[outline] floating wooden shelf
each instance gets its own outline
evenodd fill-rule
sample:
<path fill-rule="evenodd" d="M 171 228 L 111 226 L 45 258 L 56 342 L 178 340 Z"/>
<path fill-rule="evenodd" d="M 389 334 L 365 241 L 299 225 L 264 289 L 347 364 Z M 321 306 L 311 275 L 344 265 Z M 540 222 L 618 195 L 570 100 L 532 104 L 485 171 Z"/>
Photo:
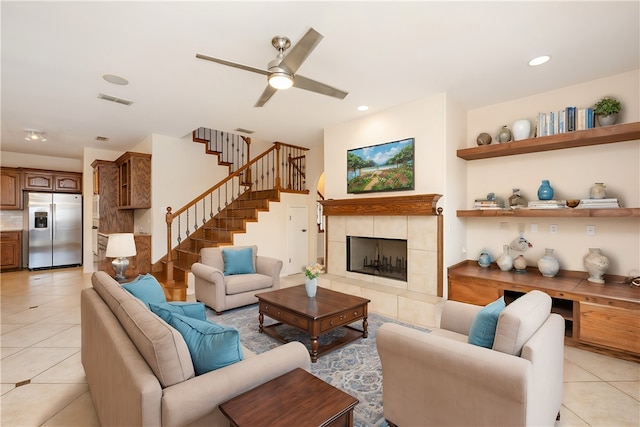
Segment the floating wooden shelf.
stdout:
<path fill-rule="evenodd" d="M 499 217 L 551 217 L 555 218 L 560 217 L 576 218 L 585 217 L 621 218 L 628 217 L 640 217 L 640 208 L 620 208 L 598 209 L 579 209 L 566 208 L 562 209 L 490 209 L 482 210 L 478 209 L 464 210 L 457 210 L 457 217 L 484 217 L 488 218 Z"/>
<path fill-rule="evenodd" d="M 465 160 L 474 160 L 515 155 L 548 151 L 628 141 L 640 140 L 640 122 L 631 123 L 608 126 L 541 137 L 499 144 L 494 144 L 457 150 L 457 156 Z"/>

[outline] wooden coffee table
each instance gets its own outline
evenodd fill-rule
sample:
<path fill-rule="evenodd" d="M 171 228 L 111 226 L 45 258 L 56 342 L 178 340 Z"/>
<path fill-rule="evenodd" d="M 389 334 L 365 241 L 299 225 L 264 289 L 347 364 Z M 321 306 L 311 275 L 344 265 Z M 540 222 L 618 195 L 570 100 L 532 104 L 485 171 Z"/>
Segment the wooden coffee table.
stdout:
<path fill-rule="evenodd" d="M 222 403 L 219 407 L 221 411 L 229 420 L 232 426 L 241 427 L 253 427 L 258 426 L 269 427 L 294 426 L 353 427 L 353 409 L 359 401 L 352 396 L 334 387 L 302 369 L 298 368 Z"/>
<path fill-rule="evenodd" d="M 316 362 L 319 356 L 347 344 L 361 337 L 365 339 L 368 335 L 367 311 L 370 300 L 319 287 L 315 298 L 309 298 L 306 294 L 304 285 L 256 294 L 259 301 L 259 330 L 283 342 L 288 342 L 285 338 L 279 335 L 275 328 L 283 323 L 297 328 L 309 335 L 311 342 L 310 356 L 312 362 Z M 319 336 L 338 328 L 344 328 L 345 335 L 337 338 L 327 344 L 319 345 Z M 264 326 L 264 315 L 280 322 L 275 324 Z M 348 325 L 361 319 L 363 323 L 363 329 L 359 330 Z"/>

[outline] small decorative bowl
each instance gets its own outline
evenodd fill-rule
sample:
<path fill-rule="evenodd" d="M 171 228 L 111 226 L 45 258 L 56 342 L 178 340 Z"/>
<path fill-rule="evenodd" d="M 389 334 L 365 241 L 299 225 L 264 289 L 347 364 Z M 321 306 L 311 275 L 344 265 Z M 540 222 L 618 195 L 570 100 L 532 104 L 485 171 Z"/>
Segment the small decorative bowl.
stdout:
<path fill-rule="evenodd" d="M 571 208 L 574 208 L 579 205 L 580 201 L 579 199 L 567 199 L 566 201 L 566 205 Z"/>

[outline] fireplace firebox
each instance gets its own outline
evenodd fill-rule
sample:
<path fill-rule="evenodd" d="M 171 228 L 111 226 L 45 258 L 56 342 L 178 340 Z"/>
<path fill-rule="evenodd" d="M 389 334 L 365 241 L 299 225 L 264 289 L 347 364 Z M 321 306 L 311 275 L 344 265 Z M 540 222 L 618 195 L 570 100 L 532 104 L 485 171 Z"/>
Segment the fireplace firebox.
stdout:
<path fill-rule="evenodd" d="M 346 242 L 347 266 L 347 271 L 383 277 L 403 281 L 407 281 L 407 240 L 397 239 L 377 238 L 353 236 L 347 236 Z"/>

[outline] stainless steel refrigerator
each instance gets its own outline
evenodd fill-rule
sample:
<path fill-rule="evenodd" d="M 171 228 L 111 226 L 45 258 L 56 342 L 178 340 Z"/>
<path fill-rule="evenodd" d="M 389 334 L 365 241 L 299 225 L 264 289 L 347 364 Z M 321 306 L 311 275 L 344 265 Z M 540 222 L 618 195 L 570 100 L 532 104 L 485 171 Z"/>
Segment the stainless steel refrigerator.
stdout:
<path fill-rule="evenodd" d="M 29 230 L 28 235 L 28 266 L 30 270 L 34 269 L 82 265 L 82 196 L 78 194 L 48 193 L 27 193 L 28 219 Z"/>

